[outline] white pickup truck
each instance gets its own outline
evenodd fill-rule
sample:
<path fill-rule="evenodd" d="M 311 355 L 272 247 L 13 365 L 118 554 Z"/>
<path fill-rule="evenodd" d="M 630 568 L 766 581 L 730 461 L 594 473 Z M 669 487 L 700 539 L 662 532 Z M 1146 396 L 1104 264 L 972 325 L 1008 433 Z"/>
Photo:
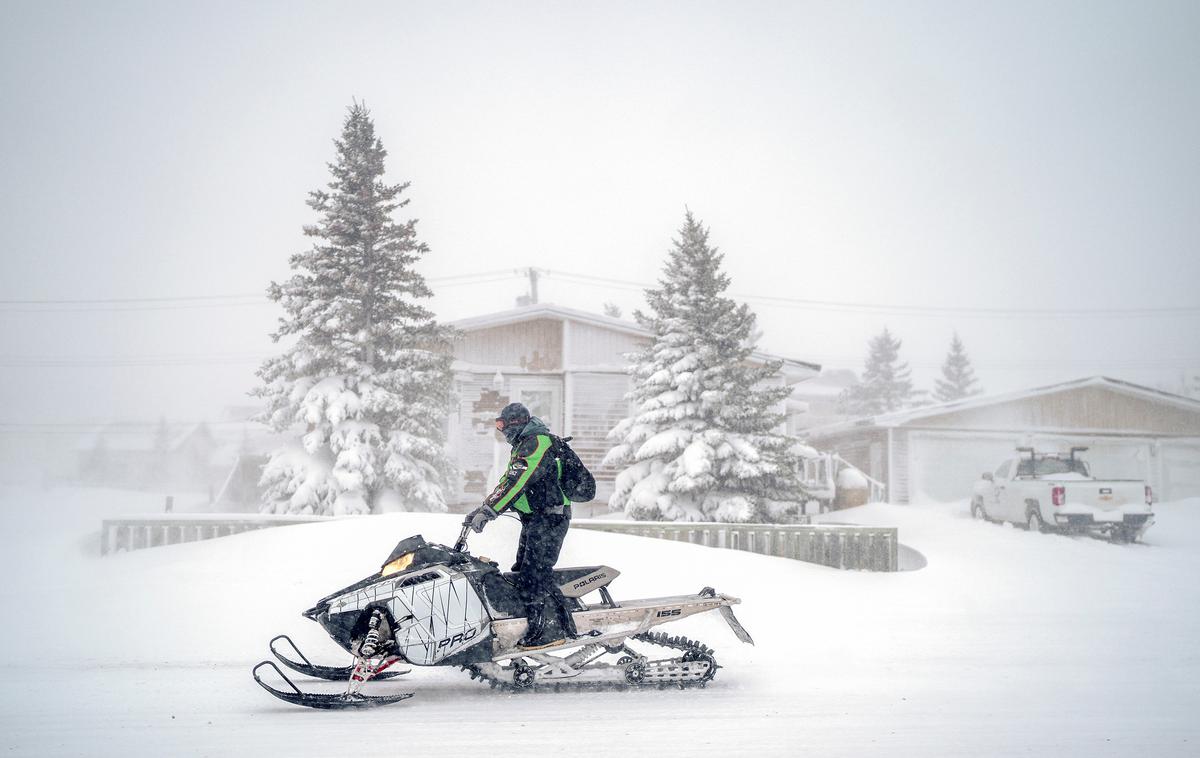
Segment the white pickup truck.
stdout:
<path fill-rule="evenodd" d="M 1151 488 L 1142 480 L 1101 480 L 1093 478 L 1086 462 L 1076 455 L 1088 449 L 1074 446 L 1069 454 L 1037 453 L 1031 448 L 1017 448 L 1018 457 L 1005 461 L 994 472 L 985 472 L 974 487 L 971 508 L 972 516 L 987 520 L 1015 523 L 1033 531 L 1088 532 L 1105 536 L 1115 542 L 1137 541 L 1153 523 Z"/>

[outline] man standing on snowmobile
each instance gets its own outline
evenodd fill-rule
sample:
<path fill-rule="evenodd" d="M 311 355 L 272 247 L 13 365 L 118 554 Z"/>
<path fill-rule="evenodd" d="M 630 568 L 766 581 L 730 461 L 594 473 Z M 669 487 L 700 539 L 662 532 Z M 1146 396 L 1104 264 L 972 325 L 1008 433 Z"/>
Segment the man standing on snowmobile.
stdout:
<path fill-rule="evenodd" d="M 531 416 L 527 408 L 518 402 L 503 407 L 494 424 L 512 446 L 509 463 L 497 486 L 478 509 L 468 515 L 464 523 L 478 533 L 500 514 L 511 508 L 518 513 L 522 526 L 514 571 L 518 574 L 517 587 L 526 609 L 527 632 L 516 644 L 525 649 L 547 647 L 561 642 L 562 636 L 555 636 L 548 630 L 545 617 L 545 604 L 548 598 L 554 602 L 561 632 L 570 637 L 577 637 L 572 617 L 554 580 L 553 570 L 567 532 L 571 515 L 570 502 L 560 487 L 560 467 L 555 451 L 555 441 L 543 420 Z"/>

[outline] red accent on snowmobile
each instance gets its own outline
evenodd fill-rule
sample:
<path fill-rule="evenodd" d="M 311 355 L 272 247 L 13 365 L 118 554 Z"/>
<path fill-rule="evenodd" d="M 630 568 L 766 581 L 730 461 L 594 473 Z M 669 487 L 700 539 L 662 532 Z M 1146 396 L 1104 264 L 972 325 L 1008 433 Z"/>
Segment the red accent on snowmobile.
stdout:
<path fill-rule="evenodd" d="M 344 682 L 349 678 L 354 670 L 354 665 L 350 665 L 339 667 L 314 664 L 302 653 L 288 635 L 281 634 L 271 639 L 269 645 L 271 652 L 279 661 L 289 668 L 304 675 L 327 680 Z M 285 640 L 304 663 L 297 662 L 284 655 L 275 648 L 276 641 Z M 410 672 L 406 670 L 378 674 L 373 678 L 382 680 L 404 675 Z"/>

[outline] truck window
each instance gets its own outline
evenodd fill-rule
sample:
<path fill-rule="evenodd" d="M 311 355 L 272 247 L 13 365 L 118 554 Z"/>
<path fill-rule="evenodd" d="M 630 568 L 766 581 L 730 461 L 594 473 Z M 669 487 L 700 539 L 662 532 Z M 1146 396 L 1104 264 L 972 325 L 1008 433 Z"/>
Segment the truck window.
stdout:
<path fill-rule="evenodd" d="M 1087 471 L 1084 461 L 1068 459 L 1064 460 L 1056 457 L 1046 457 L 1033 460 L 1023 459 L 1018 463 L 1017 477 L 1038 477 L 1069 473 L 1080 473 L 1086 475 Z"/>
<path fill-rule="evenodd" d="M 1011 468 L 1011 461 L 1006 461 L 999 466 L 994 475 L 994 478 L 998 480 L 1003 480 L 1008 478 L 1008 475 Z"/>

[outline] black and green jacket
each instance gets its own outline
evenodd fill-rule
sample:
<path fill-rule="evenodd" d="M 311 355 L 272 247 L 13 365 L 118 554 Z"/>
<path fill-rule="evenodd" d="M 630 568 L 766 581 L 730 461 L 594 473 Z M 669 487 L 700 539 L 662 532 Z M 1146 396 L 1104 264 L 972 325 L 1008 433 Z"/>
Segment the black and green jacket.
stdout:
<path fill-rule="evenodd" d="M 559 484 L 560 474 L 559 463 L 554 450 L 555 445 L 548 428 L 539 418 L 535 417 L 529 421 L 513 446 L 508 465 L 497 486 L 484 501 L 484 505 L 490 507 L 498 514 L 510 508 L 518 511 L 523 519 L 535 513 L 553 512 L 569 514 L 569 499 L 563 494 Z"/>

